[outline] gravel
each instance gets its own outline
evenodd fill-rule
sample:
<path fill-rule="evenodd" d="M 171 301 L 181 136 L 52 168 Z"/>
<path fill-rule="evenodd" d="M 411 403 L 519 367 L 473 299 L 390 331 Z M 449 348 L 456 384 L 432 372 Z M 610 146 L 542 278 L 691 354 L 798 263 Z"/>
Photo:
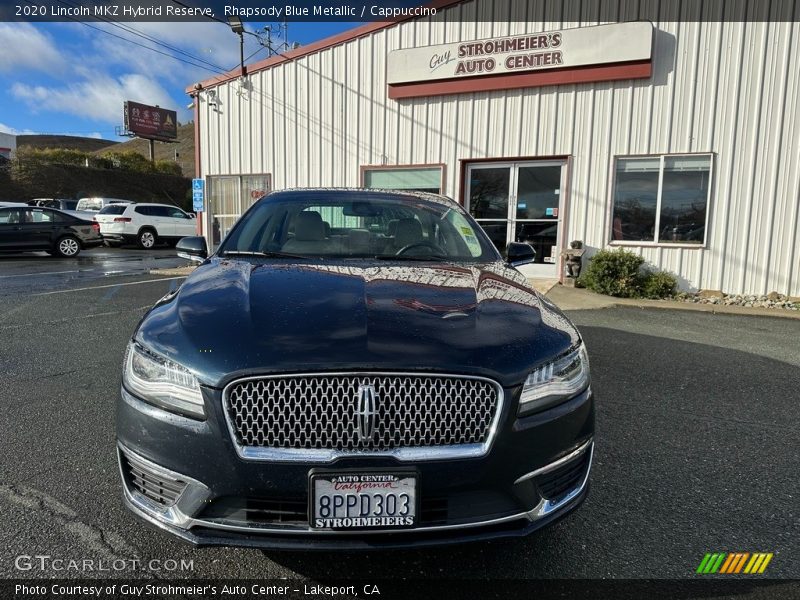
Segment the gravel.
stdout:
<path fill-rule="evenodd" d="M 764 295 L 723 294 L 722 292 L 708 292 L 702 291 L 695 293 L 681 292 L 674 298 L 678 301 L 700 304 L 711 304 L 716 305 L 770 308 L 796 311 L 800 310 L 800 298 L 791 297 L 774 292 Z"/>

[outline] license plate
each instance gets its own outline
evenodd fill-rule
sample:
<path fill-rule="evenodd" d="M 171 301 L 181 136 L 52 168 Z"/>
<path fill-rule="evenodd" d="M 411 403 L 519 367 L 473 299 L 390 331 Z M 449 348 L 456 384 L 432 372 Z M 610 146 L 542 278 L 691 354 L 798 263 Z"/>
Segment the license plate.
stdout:
<path fill-rule="evenodd" d="M 313 529 L 332 529 L 336 530 L 357 529 L 385 529 L 414 527 L 416 523 L 417 503 L 417 473 L 357 472 L 355 473 L 334 473 L 312 474 L 310 482 L 312 525 Z"/>

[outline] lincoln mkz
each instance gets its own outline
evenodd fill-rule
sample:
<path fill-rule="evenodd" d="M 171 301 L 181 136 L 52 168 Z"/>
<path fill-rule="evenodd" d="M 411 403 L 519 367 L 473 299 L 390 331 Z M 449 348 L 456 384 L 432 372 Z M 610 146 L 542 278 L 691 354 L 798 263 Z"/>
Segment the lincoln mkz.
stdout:
<path fill-rule="evenodd" d="M 533 260 L 536 252 L 526 244 L 509 244 L 505 260 L 478 225 L 455 201 L 434 194 L 348 189 L 307 189 L 273 192 L 252 205 L 209 257 L 204 237 L 183 238 L 177 252 L 201 263 L 179 289 L 162 297 L 140 322 L 126 349 L 117 421 L 118 455 L 126 505 L 144 520 L 193 543 L 308 549 L 399 547 L 525 535 L 565 515 L 585 499 L 593 453 L 594 409 L 586 350 L 577 330 L 556 306 L 534 291 L 516 267 Z"/>

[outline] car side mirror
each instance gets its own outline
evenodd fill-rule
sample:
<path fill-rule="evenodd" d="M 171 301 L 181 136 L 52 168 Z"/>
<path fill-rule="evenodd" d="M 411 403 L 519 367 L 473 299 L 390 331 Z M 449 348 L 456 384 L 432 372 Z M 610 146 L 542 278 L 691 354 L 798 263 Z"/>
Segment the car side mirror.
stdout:
<path fill-rule="evenodd" d="M 179 240 L 176 247 L 178 257 L 184 258 L 196 262 L 203 262 L 208 256 L 208 252 L 205 238 L 201 236 L 185 237 Z"/>
<path fill-rule="evenodd" d="M 510 266 L 515 267 L 534 262 L 536 251 L 530 244 L 517 242 L 510 242 L 507 247 L 507 262 Z"/>

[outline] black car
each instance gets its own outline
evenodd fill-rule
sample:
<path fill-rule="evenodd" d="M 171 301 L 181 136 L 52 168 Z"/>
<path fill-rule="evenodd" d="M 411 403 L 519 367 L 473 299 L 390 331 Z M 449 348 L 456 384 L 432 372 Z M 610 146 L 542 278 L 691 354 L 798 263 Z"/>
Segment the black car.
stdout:
<path fill-rule="evenodd" d="M 514 266 L 532 260 L 534 251 L 526 244 L 510 244 L 504 261 L 475 221 L 451 199 L 427 193 L 323 189 L 282 191 L 265 196 L 241 217 L 213 255 L 207 258 L 204 238 L 184 238 L 178 245 L 179 254 L 203 261 L 182 286 L 161 299 L 139 324 L 126 350 L 117 419 L 118 454 L 126 504 L 133 512 L 153 524 L 193 543 L 315 549 L 421 545 L 526 534 L 574 510 L 586 496 L 593 448 L 594 408 L 586 351 L 577 330 L 555 306 L 535 292 Z"/>
<path fill-rule="evenodd" d="M 64 199 L 59 199 L 39 198 L 41 199 L 36 199 L 26 202 L 30 206 L 34 206 L 59 209 L 72 211 L 76 210 L 77 206 L 78 200 Z"/>
<path fill-rule="evenodd" d="M 0 252 L 16 252 L 43 251 L 63 257 L 73 257 L 78 255 L 81 250 L 98 246 L 102 244 L 99 225 L 93 221 L 84 220 L 60 210 L 36 207 L 16 206 L 0 207 Z"/>

